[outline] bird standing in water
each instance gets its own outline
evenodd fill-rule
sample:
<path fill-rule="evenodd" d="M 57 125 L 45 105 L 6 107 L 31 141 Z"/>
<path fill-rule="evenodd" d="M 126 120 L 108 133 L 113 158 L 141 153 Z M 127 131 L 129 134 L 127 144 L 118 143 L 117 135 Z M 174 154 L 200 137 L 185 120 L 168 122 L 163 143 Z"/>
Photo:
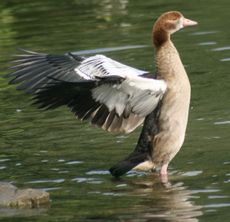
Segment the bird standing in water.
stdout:
<path fill-rule="evenodd" d="M 77 118 L 81 120 L 87 120 L 107 131 L 121 133 L 130 133 L 141 124 L 144 122 L 143 128 L 136 146 L 133 152 L 126 158 L 118 163 L 110 169 L 112 175 L 118 177 L 133 169 L 136 170 L 145 170 L 160 169 L 160 176 L 166 176 L 169 163 L 180 149 L 184 141 L 185 134 L 188 118 L 190 98 L 190 83 L 179 55 L 175 47 L 170 38 L 173 33 L 185 27 L 196 25 L 197 22 L 187 19 L 179 12 L 175 11 L 171 11 L 163 14 L 158 18 L 153 27 L 153 41 L 156 51 L 156 63 L 157 73 L 154 75 L 146 71 L 133 68 L 111 59 L 103 55 L 97 55 L 86 58 L 72 53 L 67 53 L 63 55 L 52 55 L 26 51 L 15 60 L 13 68 L 14 72 L 8 75 L 11 79 L 10 83 L 15 84 L 20 83 L 17 88 L 33 95 L 34 102 L 39 108 L 46 109 L 53 109 L 64 105 L 70 108 Z"/>

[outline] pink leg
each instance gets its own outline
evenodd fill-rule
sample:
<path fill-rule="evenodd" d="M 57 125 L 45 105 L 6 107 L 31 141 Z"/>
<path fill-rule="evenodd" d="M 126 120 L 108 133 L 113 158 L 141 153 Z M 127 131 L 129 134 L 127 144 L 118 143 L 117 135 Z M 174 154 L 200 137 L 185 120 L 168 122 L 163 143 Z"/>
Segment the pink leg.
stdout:
<path fill-rule="evenodd" d="M 160 175 L 167 175 L 167 172 L 168 164 L 164 164 L 161 168 L 160 173 Z"/>
<path fill-rule="evenodd" d="M 164 164 L 161 168 L 160 173 L 160 177 L 161 181 L 163 184 L 167 184 L 168 183 L 168 179 L 167 172 L 168 164 Z"/>

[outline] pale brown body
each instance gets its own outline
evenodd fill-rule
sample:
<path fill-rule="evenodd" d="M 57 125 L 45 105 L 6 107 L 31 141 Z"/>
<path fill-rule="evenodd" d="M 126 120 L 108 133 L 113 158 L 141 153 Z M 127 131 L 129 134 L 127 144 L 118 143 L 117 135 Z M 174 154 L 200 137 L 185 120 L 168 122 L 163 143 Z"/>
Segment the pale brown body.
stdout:
<path fill-rule="evenodd" d="M 163 98 L 161 108 L 159 119 L 159 133 L 154 137 L 153 141 L 154 147 L 153 158 L 153 162 L 155 166 L 160 167 L 164 165 L 169 163 L 179 150 L 183 144 L 188 118 L 191 89 L 188 77 L 181 61 L 178 53 L 172 42 L 169 40 L 161 47 L 157 49 L 156 60 L 158 71 L 159 73 L 158 78 L 166 80 L 167 86 L 167 90 Z"/>
<path fill-rule="evenodd" d="M 167 85 L 167 89 L 163 97 L 157 124 L 159 129 L 157 134 L 150 136 L 152 150 L 150 159 L 137 165 L 134 169 L 139 170 L 148 170 L 159 167 L 161 175 L 167 175 L 167 168 L 169 163 L 180 149 L 184 141 L 188 119 L 191 90 L 190 82 L 179 55 L 174 45 L 170 39 L 170 35 L 183 27 L 198 24 L 192 20 L 184 19 L 180 13 L 176 12 L 164 13 L 159 19 L 158 19 L 153 28 L 153 40 L 156 50 L 157 79 L 163 79 Z"/>
<path fill-rule="evenodd" d="M 165 166 L 167 168 L 169 162 L 170 162 L 180 149 L 184 141 L 187 123 L 188 121 L 189 108 L 191 91 L 190 83 L 187 75 L 178 53 L 172 42 L 169 39 L 164 45 L 157 49 L 156 58 L 156 63 L 158 71 L 157 79 L 164 79 L 167 84 L 167 90 L 163 98 L 158 121 L 159 133 L 155 135 L 152 139 L 152 145 L 153 149 L 152 156 L 152 160 L 144 162 L 140 164 L 133 169 L 137 170 L 149 170 L 153 168 L 162 168 L 162 174 L 165 174 Z"/>

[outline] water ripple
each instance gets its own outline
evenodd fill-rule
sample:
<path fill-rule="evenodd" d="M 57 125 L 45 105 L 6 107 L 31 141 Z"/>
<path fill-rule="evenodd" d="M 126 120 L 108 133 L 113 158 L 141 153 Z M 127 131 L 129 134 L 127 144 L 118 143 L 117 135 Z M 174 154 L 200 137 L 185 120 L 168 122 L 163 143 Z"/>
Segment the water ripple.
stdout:
<path fill-rule="evenodd" d="M 43 188 L 42 190 L 47 192 L 55 190 L 59 190 L 63 188 L 61 187 L 53 187 L 49 188 Z"/>
<path fill-rule="evenodd" d="M 209 195 L 208 198 L 211 199 L 216 199 L 229 198 L 229 196 L 225 195 Z"/>
<path fill-rule="evenodd" d="M 107 175 L 111 173 L 107 170 L 94 170 L 86 172 L 87 175 Z"/>
<path fill-rule="evenodd" d="M 220 203 L 216 204 L 209 204 L 202 206 L 205 208 L 219 208 L 226 207 L 230 207 L 230 203 Z"/>
<path fill-rule="evenodd" d="M 88 178 L 80 177 L 76 177 L 78 178 L 71 179 L 71 181 L 75 181 L 79 183 L 88 182 L 90 182 L 97 179 L 95 178 Z"/>
<path fill-rule="evenodd" d="M 84 161 L 70 161 L 68 162 L 64 163 L 68 165 L 79 164 L 84 163 Z"/>
<path fill-rule="evenodd" d="M 230 124 L 230 120 L 226 120 L 228 121 L 222 121 L 214 122 L 214 125 L 221 125 Z"/>
<path fill-rule="evenodd" d="M 198 189 L 196 190 L 192 190 L 193 195 L 194 194 L 201 193 L 212 193 L 221 191 L 218 189 Z"/>
<path fill-rule="evenodd" d="M 218 44 L 214 41 L 209 41 L 211 42 L 201 42 L 197 44 L 203 46 L 209 45 L 213 45 Z"/>
<path fill-rule="evenodd" d="M 77 183 L 81 183 L 96 184 L 100 184 L 104 182 L 96 178 L 90 178 L 78 177 L 71 180 L 72 181 L 76 181 Z"/>
<path fill-rule="evenodd" d="M 185 173 L 181 174 L 184 176 L 196 176 L 203 173 L 203 171 L 190 171 Z"/>
<path fill-rule="evenodd" d="M 0 162 L 3 162 L 10 161 L 10 159 L 0 159 Z"/>
<path fill-rule="evenodd" d="M 67 170 L 62 170 L 57 173 L 61 174 L 65 174 L 70 172 Z"/>
<path fill-rule="evenodd" d="M 219 60 L 221 61 L 222 62 L 230 61 L 230 58 L 224 58 Z"/>
<path fill-rule="evenodd" d="M 212 49 L 212 51 L 221 51 L 230 50 L 230 46 L 224 46 L 226 47 L 221 47 Z"/>
<path fill-rule="evenodd" d="M 123 194 L 110 192 L 106 192 L 102 194 L 105 196 L 123 196 Z"/>
<path fill-rule="evenodd" d="M 218 33 L 220 31 L 201 31 L 199 32 L 194 32 L 189 35 L 206 35 Z"/>
<path fill-rule="evenodd" d="M 222 163 L 225 165 L 230 164 L 230 161 L 226 161 Z"/>
<path fill-rule="evenodd" d="M 45 183 L 62 183 L 66 180 L 64 179 L 52 179 L 54 180 L 50 179 L 46 179 L 48 180 L 37 180 L 26 182 L 29 184 Z"/>

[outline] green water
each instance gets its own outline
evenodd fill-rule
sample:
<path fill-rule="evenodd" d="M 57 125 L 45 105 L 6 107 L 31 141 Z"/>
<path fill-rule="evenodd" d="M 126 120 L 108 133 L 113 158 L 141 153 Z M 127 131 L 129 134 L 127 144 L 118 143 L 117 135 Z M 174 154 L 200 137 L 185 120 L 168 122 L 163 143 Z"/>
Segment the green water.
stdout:
<path fill-rule="evenodd" d="M 50 192 L 52 201 L 49 208 L 35 209 L 0 209 L 0 221 L 9 221 L 129 221 L 136 222 L 165 221 L 214 221 L 229 222 L 230 192 L 230 155 L 229 151 L 230 117 L 230 74 L 230 39 L 229 0 L 200 0 L 186 1 L 174 0 L 168 1 L 158 0 L 154 1 L 126 0 L 46 0 L 0 0 L 0 7 L 0 136 L 0 181 L 11 182 L 17 186 L 39 188 Z M 108 172 L 108 168 L 131 152 L 137 140 L 140 128 L 130 135 L 112 135 L 85 123 L 79 123 L 66 108 L 43 112 L 30 105 L 30 98 L 22 93 L 15 90 L 15 86 L 9 86 L 3 76 L 8 72 L 9 62 L 19 47 L 47 53 L 64 53 L 70 51 L 92 50 L 96 52 L 102 49 L 107 51 L 105 54 L 124 63 L 147 70 L 154 70 L 153 50 L 151 44 L 151 31 L 153 22 L 161 13 L 170 10 L 180 10 L 189 18 L 199 21 L 199 26 L 183 30 L 173 36 L 173 40 L 179 51 L 192 85 L 192 97 L 190 115 L 186 139 L 182 149 L 170 165 L 168 187 L 163 186 L 156 175 L 131 173 L 119 180 L 114 180 Z M 118 47 L 124 47 L 123 50 L 110 50 Z M 134 50 L 131 46 L 141 46 Z"/>

